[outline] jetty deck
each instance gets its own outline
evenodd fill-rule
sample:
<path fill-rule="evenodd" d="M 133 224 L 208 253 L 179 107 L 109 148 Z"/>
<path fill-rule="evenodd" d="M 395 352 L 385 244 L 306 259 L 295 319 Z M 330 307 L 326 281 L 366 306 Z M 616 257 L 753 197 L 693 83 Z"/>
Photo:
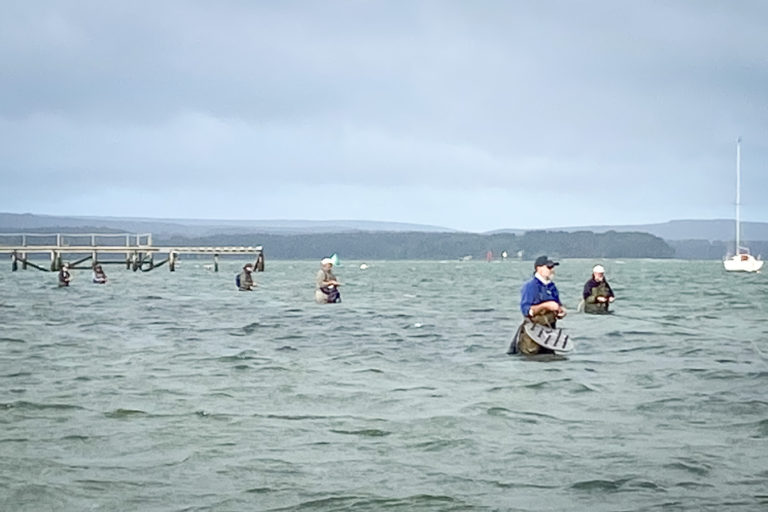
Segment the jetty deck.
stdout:
<path fill-rule="evenodd" d="M 157 268 L 167 263 L 171 272 L 175 271 L 176 263 L 182 255 L 213 255 L 214 270 L 219 271 L 219 256 L 228 255 L 252 255 L 255 259 L 256 270 L 263 271 L 264 263 L 263 247 L 259 245 L 249 246 L 158 246 L 153 244 L 151 233 L 139 234 L 117 233 L 0 233 L 0 254 L 11 254 L 12 271 L 18 270 L 20 263 L 23 270 L 29 267 L 44 271 L 59 271 L 65 262 L 65 257 L 74 261 L 67 262 L 71 268 L 87 268 L 78 266 L 88 262 L 87 269 L 99 264 L 125 264 L 127 269 L 147 271 Z M 43 266 L 31 260 L 31 256 L 45 254 L 50 257 L 50 265 Z M 122 256 L 117 261 L 115 255 Z"/>

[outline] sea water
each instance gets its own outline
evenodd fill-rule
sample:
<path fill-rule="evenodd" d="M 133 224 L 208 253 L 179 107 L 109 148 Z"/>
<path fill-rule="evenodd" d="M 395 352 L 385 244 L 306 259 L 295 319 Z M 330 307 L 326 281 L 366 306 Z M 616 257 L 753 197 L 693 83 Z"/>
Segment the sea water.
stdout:
<path fill-rule="evenodd" d="M 268 261 L 255 292 L 236 292 L 233 280 L 243 261 L 224 261 L 216 274 L 201 260 L 183 260 L 173 274 L 165 266 L 146 273 L 107 266 L 108 285 L 90 284 L 90 272 L 75 270 L 71 288 L 56 288 L 56 273 L 0 270 L 0 511 L 31 511 L 456 510 L 714 510 L 768 509 L 768 278 L 763 274 L 726 274 L 720 262 L 641 260 L 601 260 L 617 298 L 612 316 L 591 316 L 575 311 L 594 260 L 563 260 L 555 277 L 569 314 L 560 324 L 575 340 L 575 350 L 562 360 L 536 361 L 505 354 L 520 319 L 518 290 L 532 272 L 531 262 L 386 261 L 343 262 L 334 270 L 343 283 L 341 304 L 319 306 L 312 301 L 318 261 Z"/>

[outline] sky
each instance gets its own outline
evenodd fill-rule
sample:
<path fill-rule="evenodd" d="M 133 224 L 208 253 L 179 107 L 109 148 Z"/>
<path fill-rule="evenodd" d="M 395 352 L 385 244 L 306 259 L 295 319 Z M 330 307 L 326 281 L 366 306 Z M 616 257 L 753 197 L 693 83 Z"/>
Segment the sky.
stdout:
<path fill-rule="evenodd" d="M 62 215 L 216 219 L 349 219 L 418 223 L 471 231 L 664 222 L 675 219 L 733 218 L 735 209 L 736 139 L 741 136 L 741 219 L 768 222 L 768 1 L 526 1 L 146 1 L 69 1 L 5 2 L 0 20 L 0 212 Z"/>

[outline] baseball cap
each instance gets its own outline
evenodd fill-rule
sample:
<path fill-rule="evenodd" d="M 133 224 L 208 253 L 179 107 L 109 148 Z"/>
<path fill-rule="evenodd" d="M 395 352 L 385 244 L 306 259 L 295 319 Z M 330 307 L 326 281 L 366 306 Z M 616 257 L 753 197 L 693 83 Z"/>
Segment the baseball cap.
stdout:
<path fill-rule="evenodd" d="M 592 270 L 593 273 L 605 273 L 605 270 L 603 266 L 598 264 L 599 265 L 595 265 Z"/>
<path fill-rule="evenodd" d="M 535 260 L 534 267 L 535 268 L 542 266 L 554 267 L 555 266 L 559 265 L 559 262 L 556 262 L 548 258 L 548 256 L 544 255 L 540 256 Z"/>

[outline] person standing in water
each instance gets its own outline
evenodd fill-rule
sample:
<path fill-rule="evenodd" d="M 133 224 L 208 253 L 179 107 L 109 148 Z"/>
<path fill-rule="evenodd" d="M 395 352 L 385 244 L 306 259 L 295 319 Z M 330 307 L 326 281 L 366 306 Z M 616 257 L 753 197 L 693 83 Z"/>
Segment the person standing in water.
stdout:
<path fill-rule="evenodd" d="M 106 284 L 107 280 L 107 276 L 102 268 L 102 266 L 98 264 L 94 266 L 92 279 L 93 283 L 98 284 Z"/>
<path fill-rule="evenodd" d="M 320 304 L 335 303 L 341 302 L 340 294 L 338 290 L 339 283 L 336 277 L 332 272 L 333 262 L 330 258 L 323 258 L 321 261 L 321 268 L 316 275 L 316 280 L 315 301 Z"/>
<path fill-rule="evenodd" d="M 255 288 L 255 284 L 252 277 L 253 268 L 253 264 L 247 263 L 249 264 L 244 265 L 242 272 L 238 276 L 236 281 L 239 291 L 251 291 Z"/>
<path fill-rule="evenodd" d="M 592 268 L 592 276 L 585 284 L 583 292 L 584 306 L 584 312 L 591 314 L 604 314 L 609 312 L 609 304 L 615 300 L 614 293 L 610 286 L 605 278 L 605 270 L 603 266 L 598 264 Z"/>
<path fill-rule="evenodd" d="M 530 322 L 552 328 L 556 327 L 557 320 L 565 317 L 567 313 L 560 300 L 557 288 L 552 280 L 555 273 L 555 268 L 559 263 L 551 260 L 546 256 L 539 256 L 534 263 L 534 276 L 524 284 L 521 290 L 520 308 L 524 318 L 509 353 L 515 353 L 519 352 L 526 355 L 543 354 L 554 354 L 553 350 L 542 347 L 526 334 L 524 327 L 526 323 Z"/>
<path fill-rule="evenodd" d="M 71 280 L 71 275 L 69 271 L 69 264 L 63 264 L 58 274 L 58 287 L 68 287 Z"/>

